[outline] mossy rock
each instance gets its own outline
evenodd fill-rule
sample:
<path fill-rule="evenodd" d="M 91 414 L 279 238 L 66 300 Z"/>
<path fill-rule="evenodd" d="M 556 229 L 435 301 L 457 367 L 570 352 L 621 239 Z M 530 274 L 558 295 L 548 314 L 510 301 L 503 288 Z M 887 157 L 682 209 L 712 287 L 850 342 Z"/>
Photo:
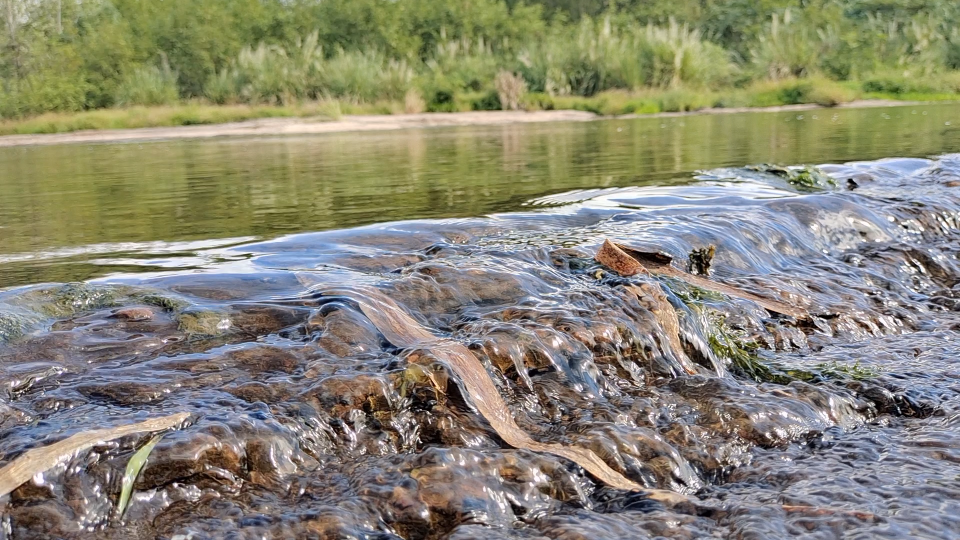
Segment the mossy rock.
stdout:
<path fill-rule="evenodd" d="M 132 296 L 135 300 L 146 305 L 158 307 L 168 312 L 178 312 L 187 308 L 190 304 L 185 300 L 173 296 L 156 293 L 139 293 Z"/>
<path fill-rule="evenodd" d="M 673 278 L 664 278 L 663 282 L 675 296 L 688 306 L 694 308 L 702 308 L 704 303 L 713 303 L 726 301 L 728 299 L 724 294 L 687 283 L 681 280 Z"/>
<path fill-rule="evenodd" d="M 828 364 L 822 363 L 817 365 L 816 370 L 822 377 L 830 379 L 851 379 L 861 381 L 871 380 L 877 378 L 882 372 L 881 368 L 863 365 L 859 360 L 851 364 L 842 364 L 835 361 Z"/>
<path fill-rule="evenodd" d="M 10 311 L 5 307 L 0 308 L 0 343 L 10 342 L 23 337 L 26 333 L 29 327 L 38 322 L 39 317 L 34 317 L 21 313 Z"/>
<path fill-rule="evenodd" d="M 737 333 L 729 329 L 722 317 L 712 318 L 714 327 L 708 339 L 712 352 L 717 356 L 730 360 L 730 371 L 760 383 L 790 384 L 793 380 L 813 383 L 832 380 L 847 381 L 851 380 L 866 381 L 877 378 L 881 371 L 874 367 L 862 365 L 859 361 L 851 364 L 841 364 L 835 361 L 828 364 L 821 363 L 812 368 L 795 367 L 763 362 L 758 353 L 760 347 L 757 343 L 741 339 Z"/>
<path fill-rule="evenodd" d="M 791 185 L 802 191 L 816 191 L 835 188 L 837 185 L 836 181 L 829 175 L 812 166 L 790 167 L 784 167 L 776 165 L 764 164 L 747 167 L 747 169 L 759 172 L 771 174 L 785 180 Z"/>
<path fill-rule="evenodd" d="M 69 283 L 61 285 L 37 287 L 22 292 L 18 291 L 5 297 L 6 305 L 0 305 L 0 342 L 9 342 L 24 336 L 30 327 L 39 323 L 46 319 L 70 317 L 82 312 L 118 306 L 127 296 L 129 289 L 125 287 L 94 285 L 82 283 Z"/>
<path fill-rule="evenodd" d="M 184 311 L 179 314 L 177 318 L 179 326 L 179 330 L 191 338 L 217 337 L 227 333 L 232 327 L 230 320 L 225 314 L 210 310 L 197 309 Z"/>
<path fill-rule="evenodd" d="M 59 286 L 42 288 L 29 291 L 18 297 L 15 303 L 21 305 L 48 317 L 67 317 L 86 311 L 118 306 L 125 295 L 125 291 L 116 287 L 98 286 L 82 283 L 69 283 Z"/>

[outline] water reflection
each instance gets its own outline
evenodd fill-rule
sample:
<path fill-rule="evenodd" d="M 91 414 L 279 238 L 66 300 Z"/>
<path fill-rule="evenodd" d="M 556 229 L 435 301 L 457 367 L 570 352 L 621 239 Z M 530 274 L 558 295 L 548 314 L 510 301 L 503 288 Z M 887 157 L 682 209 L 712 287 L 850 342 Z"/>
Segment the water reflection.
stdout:
<path fill-rule="evenodd" d="M 44 281 L 67 281 L 88 278 L 117 270 L 91 261 L 82 254 L 83 246 L 117 243 L 198 240 L 247 236 L 270 237 L 286 233 L 346 227 L 399 219 L 468 216 L 515 210 L 528 199 L 573 189 L 689 182 L 689 173 L 698 169 L 763 162 L 795 163 L 840 161 L 888 156 L 923 156 L 960 149 L 960 131 L 944 124 L 960 125 L 960 110 L 955 104 L 881 109 L 808 111 L 803 113 L 760 113 L 605 121 L 589 123 L 498 126 L 302 137 L 163 142 L 146 144 L 56 146 L 1 149 L 0 159 L 0 255 L 17 254 L 17 261 L 0 264 L 0 287 Z M 81 253 L 68 259 L 25 260 L 22 255 L 78 247 Z"/>

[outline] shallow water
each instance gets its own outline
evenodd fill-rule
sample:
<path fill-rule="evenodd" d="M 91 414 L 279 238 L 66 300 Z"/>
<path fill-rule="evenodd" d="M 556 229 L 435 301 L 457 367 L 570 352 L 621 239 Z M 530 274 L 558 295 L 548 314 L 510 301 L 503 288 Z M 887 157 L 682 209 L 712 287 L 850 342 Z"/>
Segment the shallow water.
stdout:
<path fill-rule="evenodd" d="M 837 112 L 844 116 L 832 145 L 830 128 L 778 115 L 682 118 L 665 128 L 643 121 L 266 141 L 222 141 L 196 144 L 212 180 L 178 192 L 187 205 L 219 200 L 204 218 L 185 211 L 182 225 L 162 212 L 104 232 L 84 221 L 73 227 L 19 217 L 1 223 L 19 234 L 0 241 L 6 253 L 39 254 L 2 263 L 8 286 L 103 275 L 87 283 L 31 285 L 0 291 L 0 462 L 82 431 L 188 411 L 192 418 L 160 439 L 134 485 L 133 498 L 121 516 L 117 508 L 125 466 L 151 435 L 130 436 L 74 454 L 3 499 L 1 536 L 13 538 L 517 538 L 955 538 L 960 530 L 960 265 L 960 157 L 876 159 L 960 151 L 945 119 L 952 107 Z M 606 238 L 641 249 L 668 253 L 682 269 L 692 249 L 717 246 L 709 278 L 810 313 L 798 319 L 769 312 L 752 302 L 654 275 L 623 277 L 591 260 Z M 473 377 L 489 378 L 519 429 L 536 441 L 591 451 L 618 474 L 646 488 L 672 491 L 688 499 L 678 503 L 607 486 L 571 461 L 548 452 L 511 448 L 482 413 L 491 396 L 474 395 L 451 354 L 481 362 Z M 252 176 L 236 190 L 209 168 L 237 168 L 298 147 L 268 178 L 300 178 L 277 186 L 270 213 L 251 213 Z M 742 165 L 766 161 L 819 162 L 836 184 L 808 188 Z M 115 223 L 123 199 L 85 195 L 102 181 L 93 172 L 70 200 L 103 210 L 103 223 Z M 411 316 L 420 338 L 410 341 L 382 322 L 391 311 L 381 294 Z M 30 150 L 100 155 L 96 167 L 111 168 L 105 157 L 140 149 L 106 146 Z M 377 175 L 401 195 L 385 197 L 370 178 L 367 202 L 341 179 Z M 300 213 L 317 184 L 343 191 L 324 211 Z M 275 237 L 282 228 L 332 230 Z M 152 147 L 159 152 L 192 151 L 179 143 Z M 380 166 L 360 157 L 374 151 L 389 158 Z M 434 218 L 336 228 L 412 216 Z M 674 146 L 653 135 L 661 129 L 676 136 Z M 790 150 L 770 143 L 781 130 Z M 409 143 L 423 148 L 417 166 Z M 257 241 L 215 239 L 263 236 Z"/>

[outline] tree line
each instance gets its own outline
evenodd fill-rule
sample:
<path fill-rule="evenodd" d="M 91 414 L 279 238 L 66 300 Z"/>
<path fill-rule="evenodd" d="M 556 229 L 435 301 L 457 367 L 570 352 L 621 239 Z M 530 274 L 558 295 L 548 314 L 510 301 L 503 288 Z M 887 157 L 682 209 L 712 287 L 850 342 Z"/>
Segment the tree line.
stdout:
<path fill-rule="evenodd" d="M 959 92 L 960 80 L 951 73 L 960 69 L 960 2 L 945 0 L 503 0 L 0 0 L 0 117 L 21 117 L 53 111 L 73 111 L 131 105 L 160 105 L 192 100 L 220 103 L 287 103 L 300 100 L 337 99 L 363 103 L 391 100 L 430 110 L 454 110 L 465 98 L 474 109 L 499 107 L 505 84 L 542 96 L 589 96 L 608 90 L 740 88 L 761 81 L 818 77 L 836 81 L 855 81 L 870 92 Z"/>

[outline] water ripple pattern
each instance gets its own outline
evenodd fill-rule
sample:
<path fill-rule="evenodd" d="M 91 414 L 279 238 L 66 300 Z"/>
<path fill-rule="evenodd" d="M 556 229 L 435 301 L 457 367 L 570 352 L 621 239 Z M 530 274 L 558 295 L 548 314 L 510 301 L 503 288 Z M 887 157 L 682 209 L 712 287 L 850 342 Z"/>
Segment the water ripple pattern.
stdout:
<path fill-rule="evenodd" d="M 246 242 L 190 246 L 189 264 L 179 265 L 173 248 L 166 263 L 84 282 L 7 288 L 0 296 L 0 464 L 83 432 L 186 412 L 188 421 L 157 439 L 148 433 L 123 436 L 70 454 L 0 499 L 3 538 L 265 538 L 398 539 L 849 538 L 956 538 L 960 527 L 960 155 L 933 159 L 886 159 L 807 168 L 733 167 L 704 171 L 678 185 L 572 191 L 533 199 L 513 212 L 480 217 L 402 221 Z M 606 239 L 641 251 L 658 252 L 686 272 L 692 251 L 716 247 L 705 278 L 751 294 L 730 297 L 670 274 L 619 275 L 593 259 Z M 155 444 L 136 478 L 126 509 L 116 511 L 128 462 L 146 444 Z M 749 295 L 780 301 L 810 316 L 796 317 L 768 312 Z"/>

